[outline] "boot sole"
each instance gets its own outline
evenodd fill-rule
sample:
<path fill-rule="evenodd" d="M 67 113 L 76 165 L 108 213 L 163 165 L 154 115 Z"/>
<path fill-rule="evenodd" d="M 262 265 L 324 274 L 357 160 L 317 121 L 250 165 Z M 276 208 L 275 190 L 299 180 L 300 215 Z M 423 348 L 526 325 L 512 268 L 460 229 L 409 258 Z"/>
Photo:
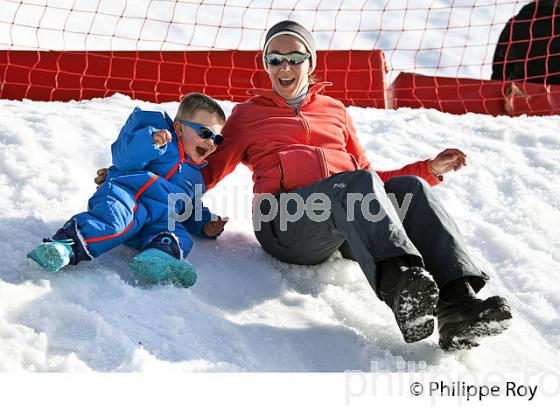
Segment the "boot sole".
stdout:
<path fill-rule="evenodd" d="M 150 249 L 141 253 L 133 258 L 130 263 L 131 270 L 138 276 L 150 284 L 163 284 L 170 283 L 187 288 L 195 284 L 197 277 L 194 267 L 187 262 L 176 259 L 162 251 L 154 249 Z"/>
<path fill-rule="evenodd" d="M 508 328 L 512 318 L 511 309 L 504 298 L 497 296 L 493 296 L 484 301 L 479 309 L 477 314 L 470 318 L 457 323 L 452 323 L 444 325 L 440 330 L 440 338 L 439 343 L 442 349 L 447 351 L 460 350 L 467 350 L 479 346 L 477 339 L 482 337 L 493 336 L 500 334 Z"/>
<path fill-rule="evenodd" d="M 433 333 L 434 327 L 434 312 L 438 299 L 439 292 L 436 284 L 428 275 L 424 270 L 415 270 L 411 275 L 410 279 L 401 289 L 399 295 L 397 308 L 395 310 L 395 316 L 405 342 L 410 343 L 416 342 L 424 339 L 428 337 Z"/>

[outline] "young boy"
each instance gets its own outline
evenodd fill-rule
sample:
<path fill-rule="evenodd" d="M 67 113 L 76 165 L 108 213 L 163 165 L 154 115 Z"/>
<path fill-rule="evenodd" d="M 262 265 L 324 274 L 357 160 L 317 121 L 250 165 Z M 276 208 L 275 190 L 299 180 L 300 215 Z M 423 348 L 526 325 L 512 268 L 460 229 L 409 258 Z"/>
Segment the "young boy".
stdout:
<path fill-rule="evenodd" d="M 220 133 L 225 120 L 225 115 L 219 104 L 204 94 L 189 94 L 181 101 L 174 121 L 165 113 L 134 109 L 111 148 L 113 165 L 109 169 L 106 180 L 88 201 L 88 211 L 75 215 L 49 239 L 44 239 L 42 244 L 27 255 L 47 271 L 55 272 L 69 264 L 75 265 L 84 260 L 90 260 L 123 243 L 142 251 L 132 259 L 130 266 L 135 273 L 149 283 L 171 282 L 186 287 L 192 286 L 196 279 L 196 271 L 184 258 L 190 251 L 193 244 L 191 234 L 204 238 L 216 238 L 223 230 L 226 220 L 211 221 L 211 212 L 203 206 L 202 212 L 194 212 L 196 195 L 202 195 L 205 191 L 204 183 L 199 169 L 208 164 L 205 160 L 224 139 Z M 168 224 L 169 214 L 182 215 L 189 207 L 192 212 L 185 222 L 175 224 L 175 228 L 170 231 Z M 175 201 L 174 210 L 168 210 L 168 194 L 180 194 L 191 202 Z"/>

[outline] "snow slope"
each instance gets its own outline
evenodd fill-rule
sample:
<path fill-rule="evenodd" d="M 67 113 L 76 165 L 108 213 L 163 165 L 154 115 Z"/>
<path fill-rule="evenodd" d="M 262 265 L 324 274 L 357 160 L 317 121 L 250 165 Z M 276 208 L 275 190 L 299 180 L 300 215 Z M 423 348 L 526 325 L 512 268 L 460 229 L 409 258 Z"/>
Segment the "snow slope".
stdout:
<path fill-rule="evenodd" d="M 376 168 L 387 169 L 434 155 L 445 147 L 457 146 L 469 153 L 469 166 L 435 189 L 459 224 L 475 261 L 493 277 L 481 295 L 501 294 L 509 299 L 515 316 L 511 329 L 471 351 L 445 354 L 438 348 L 436 336 L 410 346 L 404 343 L 389 309 L 377 300 L 356 263 L 341 259 L 338 253 L 321 266 L 303 267 L 284 264 L 265 254 L 252 234 L 250 218 L 251 184 L 249 171 L 240 167 L 207 196 L 206 202 L 219 214 L 230 216 L 227 232 L 217 241 L 196 241 L 191 260 L 199 269 L 199 281 L 189 290 L 166 286 L 146 287 L 136 283 L 127 265 L 134 252 L 122 246 L 95 260 L 52 275 L 41 271 L 24 255 L 44 237 L 51 235 L 68 217 L 84 209 L 95 188 L 92 180 L 97 168 L 110 164 L 110 145 L 134 105 L 153 110 L 157 106 L 116 95 L 110 98 L 68 103 L 0 101 L 0 286 L 0 371 L 151 371 L 158 370 L 225 371 L 318 371 L 369 370 L 373 360 L 378 369 L 398 370 L 404 361 L 425 361 L 431 370 L 511 371 L 557 369 L 560 365 L 560 164 L 559 117 L 527 118 L 492 117 L 472 114 L 456 116 L 431 110 L 383 110 L 350 108 L 363 144 Z M 171 103 L 162 106 L 173 115 L 178 104 Z M 234 104 L 224 101 L 227 113 Z"/>

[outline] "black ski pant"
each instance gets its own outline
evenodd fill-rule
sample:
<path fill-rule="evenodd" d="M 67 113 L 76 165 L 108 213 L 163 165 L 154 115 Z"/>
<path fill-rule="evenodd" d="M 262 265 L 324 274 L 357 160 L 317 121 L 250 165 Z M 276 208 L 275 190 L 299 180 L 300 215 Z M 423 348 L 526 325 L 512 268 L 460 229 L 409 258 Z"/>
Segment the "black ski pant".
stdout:
<path fill-rule="evenodd" d="M 427 182 L 417 176 L 401 176 L 392 178 L 384 184 L 376 173 L 365 170 L 360 170 L 339 174 L 290 192 L 255 197 L 253 218 L 256 237 L 265 251 L 283 262 L 304 265 L 320 264 L 339 248 L 343 255 L 357 261 L 373 289 L 377 292 L 377 267 L 380 261 L 395 257 L 404 257 L 418 266 L 423 266 L 432 276 L 440 289 L 447 283 L 460 278 L 466 278 L 477 293 L 488 279 L 487 274 L 478 269 L 469 256 L 458 228 Z M 321 207 L 330 209 L 330 213 L 317 217 L 321 212 L 309 213 L 310 205 L 319 198 L 330 200 L 327 208 L 323 200 Z M 301 215 L 302 202 L 306 203 L 306 212 Z"/>

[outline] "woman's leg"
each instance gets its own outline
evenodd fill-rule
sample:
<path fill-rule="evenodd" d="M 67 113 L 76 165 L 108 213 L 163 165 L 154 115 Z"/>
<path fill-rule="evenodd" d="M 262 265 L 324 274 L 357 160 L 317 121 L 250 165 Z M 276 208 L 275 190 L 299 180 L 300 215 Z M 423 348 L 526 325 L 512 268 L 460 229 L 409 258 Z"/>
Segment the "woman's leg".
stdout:
<path fill-rule="evenodd" d="M 342 173 L 286 194 L 279 194 L 273 200 L 277 205 L 271 207 L 267 200 L 261 201 L 255 209 L 261 210 L 254 217 L 258 220 L 271 220 L 263 225 L 261 230 L 256 229 L 257 238 L 265 250 L 284 262 L 302 264 L 320 263 L 346 241 L 370 284 L 377 294 L 392 309 L 405 341 L 413 342 L 426 338 L 433 332 L 434 324 L 433 313 L 437 300 L 437 285 L 422 268 L 422 258 L 407 235 L 392 204 L 386 195 L 381 181 L 376 174 L 363 170 Z M 396 259 L 406 261 L 402 266 L 397 264 L 393 271 L 384 270 L 382 277 L 392 279 L 379 282 L 378 267 L 383 261 Z M 310 212 L 313 203 L 322 202 L 323 212 L 316 213 Z M 272 220 L 270 213 L 271 209 L 278 211 Z"/>
<path fill-rule="evenodd" d="M 397 200 L 399 208 L 403 206 L 403 202 L 408 204 L 407 212 L 402 214 L 402 220 L 407 234 L 423 256 L 426 267 L 440 287 L 439 302 L 436 310 L 440 337 L 439 342 L 441 347 L 448 350 L 459 349 L 466 349 L 477 346 L 479 337 L 499 334 L 507 328 L 512 315 L 506 300 L 498 295 L 484 300 L 478 299 L 475 295 L 485 284 L 488 279 L 487 274 L 478 269 L 468 254 L 466 247 L 458 228 L 437 197 L 433 193 L 429 185 L 418 177 L 409 176 L 391 178 L 385 185 L 386 192 Z"/>
<path fill-rule="evenodd" d="M 309 200 L 312 194 L 322 194 L 329 199 L 330 217 L 320 223 L 305 214 L 293 222 L 281 224 L 281 211 L 256 234 L 264 249 L 279 259 L 291 263 L 318 263 L 324 260 L 336 249 L 343 246 L 360 265 L 370 284 L 380 298 L 392 308 L 406 341 L 415 341 L 428 336 L 433 328 L 433 308 L 437 300 L 437 289 L 430 278 L 418 271 L 425 263 L 438 284 L 446 288 L 456 288 L 457 281 L 469 281 L 475 290 L 479 290 L 489 277 L 478 269 L 469 257 L 458 229 L 439 201 L 433 195 L 429 186 L 418 178 L 411 176 L 394 178 L 384 185 L 376 174 L 363 170 L 338 174 L 290 193 L 300 195 L 300 202 Z M 462 294 L 457 298 L 444 299 L 445 310 L 440 310 L 440 344 L 445 348 L 474 346 L 473 337 L 493 334 L 489 330 L 497 327 L 486 323 L 506 320 L 512 316 L 503 298 L 496 297 L 481 301 Z M 297 215 L 296 201 L 291 202 L 283 216 Z M 403 315 L 404 306 L 411 307 L 407 300 L 412 302 L 416 316 Z M 391 202 L 384 188 L 397 199 L 397 205 Z M 405 199 L 410 201 L 405 213 L 402 205 Z M 481 311 L 489 312 L 488 318 L 477 314 Z M 460 341 L 450 346 L 447 341 L 456 339 Z M 262 209 L 262 214 L 268 215 L 267 206 Z"/>
<path fill-rule="evenodd" d="M 422 257 L 406 233 L 392 204 L 385 194 L 382 182 L 376 174 L 363 170 L 338 174 L 286 194 L 277 194 L 276 199 L 279 209 L 274 219 L 261 225 L 263 229 L 255 231 L 257 238 L 265 250 L 284 262 L 300 264 L 316 264 L 322 262 L 346 241 L 355 259 L 359 264 L 373 289 L 377 290 L 377 265 L 380 261 L 399 256 L 410 258 L 415 265 L 422 266 Z M 303 201 L 308 207 L 312 199 L 311 195 L 328 200 L 330 216 L 325 220 L 319 221 L 307 212 L 295 221 L 286 222 L 282 227 L 281 219 L 290 219 L 290 215 L 296 215 Z M 260 219 L 268 219 L 270 205 L 268 200 L 264 200 L 260 202 Z M 282 212 L 281 195 L 299 196 L 300 205 L 294 200 L 286 201 L 286 209 Z"/>
<path fill-rule="evenodd" d="M 476 266 L 469 256 L 464 242 L 457 226 L 439 199 L 434 195 L 430 186 L 421 178 L 414 176 L 401 176 L 389 179 L 385 184 L 385 191 L 398 201 L 398 206 L 408 205 L 405 213 L 401 215 L 402 222 L 408 236 L 423 257 L 426 269 L 430 272 L 440 289 L 450 282 L 462 278 L 466 278 L 477 293 L 482 288 L 488 279 L 487 275 L 479 269 Z"/>
<path fill-rule="evenodd" d="M 345 239 L 341 233 L 337 231 L 331 218 L 321 222 L 312 221 L 306 214 L 295 221 L 288 222 L 285 228 L 281 228 L 280 213 L 277 213 L 273 220 L 261 223 L 261 229 L 256 229 L 255 234 L 263 249 L 276 258 L 286 263 L 305 265 L 315 265 L 323 262 L 335 251 Z M 264 201 L 260 203 L 260 215 L 270 215 L 270 201 Z M 291 214 L 295 214 L 296 202 L 288 202 L 287 211 Z M 274 200 L 279 202 L 280 197 L 276 196 Z"/>

